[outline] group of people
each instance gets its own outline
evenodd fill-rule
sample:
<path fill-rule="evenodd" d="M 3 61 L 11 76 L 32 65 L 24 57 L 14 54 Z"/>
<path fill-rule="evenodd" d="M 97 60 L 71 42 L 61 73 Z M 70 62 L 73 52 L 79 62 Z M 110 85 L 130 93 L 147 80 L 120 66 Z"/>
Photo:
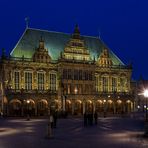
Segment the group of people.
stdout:
<path fill-rule="evenodd" d="M 98 115 L 96 111 L 94 114 L 91 112 L 85 112 L 84 115 L 84 126 L 86 126 L 91 125 L 89 126 L 93 125 L 93 120 L 94 122 L 94 124 L 97 125 L 98 121 Z"/>

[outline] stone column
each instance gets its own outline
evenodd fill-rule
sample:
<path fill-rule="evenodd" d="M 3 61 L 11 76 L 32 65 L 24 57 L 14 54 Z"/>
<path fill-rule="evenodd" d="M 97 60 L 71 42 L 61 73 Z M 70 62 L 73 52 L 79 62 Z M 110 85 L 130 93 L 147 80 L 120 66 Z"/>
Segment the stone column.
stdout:
<path fill-rule="evenodd" d="M 63 97 L 62 102 L 62 104 L 63 106 L 62 105 L 63 111 L 66 111 L 65 104 L 66 103 L 65 100 L 65 96 L 63 94 L 62 99 Z"/>
<path fill-rule="evenodd" d="M 35 109 L 35 116 L 37 116 L 37 104 L 36 102 Z"/>
<path fill-rule="evenodd" d="M 125 107 L 126 104 L 123 102 L 123 112 L 125 113 L 126 110 Z"/>
<path fill-rule="evenodd" d="M 83 100 L 83 115 L 85 112 L 85 102 Z"/>
<path fill-rule="evenodd" d="M 93 101 L 93 113 L 95 113 L 96 107 L 95 101 Z"/>
<path fill-rule="evenodd" d="M 74 103 L 75 103 L 73 99 L 72 101 L 72 115 L 74 115 Z"/>
<path fill-rule="evenodd" d="M 114 115 L 116 112 L 116 107 L 115 102 L 113 103 Z"/>

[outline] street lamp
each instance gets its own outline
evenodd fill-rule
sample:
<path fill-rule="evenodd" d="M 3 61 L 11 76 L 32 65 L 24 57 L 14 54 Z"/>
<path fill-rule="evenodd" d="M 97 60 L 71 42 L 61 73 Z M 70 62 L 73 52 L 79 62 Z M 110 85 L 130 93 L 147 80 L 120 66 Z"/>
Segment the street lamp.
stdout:
<path fill-rule="evenodd" d="M 27 120 L 29 121 L 30 120 L 29 109 L 30 100 L 27 100 Z"/>
<path fill-rule="evenodd" d="M 148 105 L 147 101 L 148 97 L 148 90 L 144 90 L 144 97 L 146 98 L 146 119 L 145 119 L 147 123 L 148 119 L 148 113 L 147 115 L 148 106 L 147 105 Z"/>
<path fill-rule="evenodd" d="M 146 91 L 145 89 L 143 94 L 146 99 L 146 114 L 145 125 L 145 134 L 144 134 L 147 138 L 148 136 L 148 113 L 147 115 L 148 106 L 147 105 L 148 105 L 147 101 L 148 97 L 148 90 L 146 88 Z"/>
<path fill-rule="evenodd" d="M 104 119 L 106 116 L 106 102 L 108 102 L 104 99 L 103 101 L 104 105 Z"/>

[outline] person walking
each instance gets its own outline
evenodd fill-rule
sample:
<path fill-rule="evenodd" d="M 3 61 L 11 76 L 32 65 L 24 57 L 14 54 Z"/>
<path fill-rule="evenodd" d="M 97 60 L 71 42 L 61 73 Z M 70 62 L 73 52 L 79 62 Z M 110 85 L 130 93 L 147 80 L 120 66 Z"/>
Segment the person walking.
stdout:
<path fill-rule="evenodd" d="M 95 121 L 95 125 L 99 124 L 98 123 L 97 119 L 98 121 L 98 115 L 96 111 L 95 110 L 94 117 Z"/>
<path fill-rule="evenodd" d="M 57 120 L 57 111 L 55 111 L 53 115 L 53 120 L 54 128 L 56 128 Z"/>
<path fill-rule="evenodd" d="M 54 123 L 53 125 L 54 121 L 53 116 L 51 113 L 49 118 L 50 124 L 52 129 L 53 127 Z"/>

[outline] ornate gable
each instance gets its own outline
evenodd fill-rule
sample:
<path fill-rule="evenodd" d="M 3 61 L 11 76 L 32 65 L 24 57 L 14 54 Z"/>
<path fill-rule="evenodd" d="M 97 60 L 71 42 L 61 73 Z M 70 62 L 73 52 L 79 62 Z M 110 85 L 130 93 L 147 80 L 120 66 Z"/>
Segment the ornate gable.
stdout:
<path fill-rule="evenodd" d="M 78 25 L 76 25 L 74 31 L 74 33 L 73 33 L 71 38 L 70 41 L 69 41 L 64 49 L 64 51 L 61 56 L 63 57 L 61 58 L 68 59 L 80 60 L 84 60 L 88 61 L 91 60 L 90 54 L 88 50 L 86 48 L 84 44 L 84 40 L 81 39 L 80 33 Z"/>
<path fill-rule="evenodd" d="M 45 62 L 50 62 L 51 58 L 48 53 L 48 52 L 47 48 L 46 50 L 44 46 L 44 42 L 42 38 L 42 36 L 39 42 L 39 46 L 36 50 L 33 56 L 33 61 L 38 62 L 42 62 L 47 63 Z"/>
<path fill-rule="evenodd" d="M 105 48 L 105 50 L 104 48 L 100 55 L 97 62 L 99 66 L 104 67 L 109 67 L 113 65 L 112 59 L 110 58 L 108 49 Z"/>

